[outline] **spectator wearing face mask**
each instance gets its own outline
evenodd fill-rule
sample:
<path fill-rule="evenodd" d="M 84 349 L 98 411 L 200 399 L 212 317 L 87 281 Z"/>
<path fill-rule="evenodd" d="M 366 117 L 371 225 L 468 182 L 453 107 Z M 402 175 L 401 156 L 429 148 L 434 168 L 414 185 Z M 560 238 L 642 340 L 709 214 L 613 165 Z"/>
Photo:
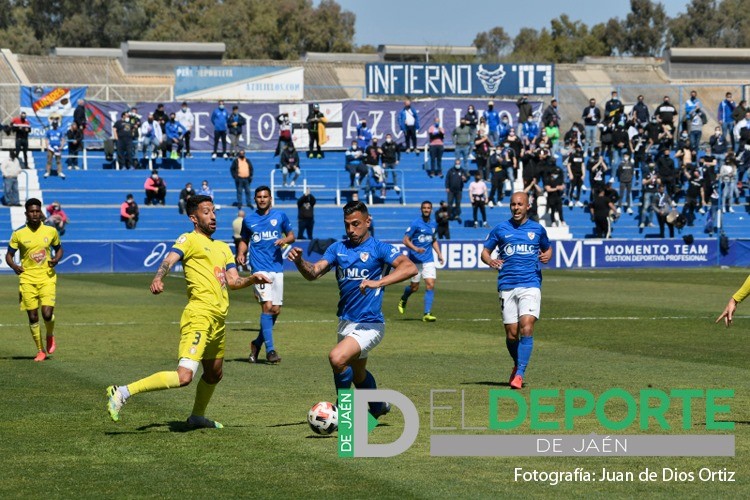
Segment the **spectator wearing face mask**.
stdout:
<path fill-rule="evenodd" d="M 143 158 L 145 161 L 156 158 L 156 151 L 161 147 L 163 140 L 163 134 L 160 126 L 154 119 L 153 113 L 149 113 L 147 120 L 142 123 L 140 133 L 141 149 L 143 154 Z"/>
<path fill-rule="evenodd" d="M 183 142 L 183 138 L 186 130 L 176 119 L 175 113 L 171 113 L 169 116 L 169 120 L 166 125 L 166 148 L 168 152 L 170 152 L 172 159 L 177 159 L 182 154 Z"/>
<path fill-rule="evenodd" d="M 386 173 L 390 172 L 393 185 L 396 192 L 401 191 L 397 183 L 397 174 L 395 168 L 399 165 L 400 159 L 400 147 L 394 142 L 391 134 L 386 134 L 384 143 L 381 148 L 382 154 L 381 153 L 382 165 L 386 172 Z"/>
<path fill-rule="evenodd" d="M 180 109 L 175 114 L 177 121 L 185 128 L 185 132 L 183 136 L 185 149 L 185 156 L 188 158 L 192 158 L 190 141 L 192 137 L 192 130 L 194 126 L 195 120 L 194 116 L 191 110 L 188 106 L 187 102 L 183 102 Z"/>
<path fill-rule="evenodd" d="M 291 143 L 293 139 L 293 131 L 294 127 L 292 122 L 290 121 L 289 114 L 284 112 L 275 117 L 279 126 L 279 135 L 274 156 L 279 156 L 287 144 Z"/>
<path fill-rule="evenodd" d="M 216 160 L 218 153 L 218 144 L 221 140 L 223 158 L 228 158 L 227 149 L 227 141 L 228 119 L 229 114 L 225 108 L 224 101 L 220 100 L 217 108 L 211 113 L 211 121 L 214 128 L 214 135 L 212 160 Z"/>
<path fill-rule="evenodd" d="M 160 204 L 164 206 L 167 189 L 166 183 L 159 175 L 158 171 L 153 171 L 150 177 L 145 180 L 144 187 L 146 199 L 144 204 L 148 205 L 155 205 Z"/>
<path fill-rule="evenodd" d="M 439 117 L 436 116 L 432 126 L 428 129 L 430 167 L 428 174 L 430 178 L 437 176 L 443 179 L 442 162 L 442 158 L 444 150 L 444 131 L 440 124 Z"/>
<path fill-rule="evenodd" d="M 46 171 L 44 175 L 44 179 L 50 176 L 51 172 L 53 157 L 56 164 L 56 170 L 57 174 L 60 178 L 65 179 L 65 174 L 62 169 L 61 162 L 62 151 L 64 144 L 65 136 L 59 126 L 59 120 L 51 120 L 52 127 L 45 132 L 45 147 L 47 155 Z"/>
<path fill-rule="evenodd" d="M 245 150 L 241 149 L 238 153 L 237 157 L 233 160 L 229 170 L 235 183 L 236 189 L 236 201 L 234 205 L 241 209 L 242 205 L 242 195 L 244 194 L 247 207 L 252 208 L 253 206 L 251 200 L 253 196 L 250 185 L 251 186 L 254 170 L 253 166 L 249 158 L 247 158 Z"/>

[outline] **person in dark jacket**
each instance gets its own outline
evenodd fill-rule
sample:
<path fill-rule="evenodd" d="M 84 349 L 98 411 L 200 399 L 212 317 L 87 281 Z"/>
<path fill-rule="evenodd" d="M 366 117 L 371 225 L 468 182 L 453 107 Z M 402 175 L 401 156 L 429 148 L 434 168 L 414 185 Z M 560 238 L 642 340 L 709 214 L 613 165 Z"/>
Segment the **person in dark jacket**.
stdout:
<path fill-rule="evenodd" d="M 242 138 L 243 128 L 246 123 L 245 117 L 240 113 L 237 104 L 232 109 L 232 113 L 228 116 L 227 120 L 229 139 L 231 143 L 230 154 L 233 157 L 237 157 L 240 151 L 249 148 L 249 143 L 243 148 L 240 143 Z"/>
<path fill-rule="evenodd" d="M 306 239 L 311 240 L 313 239 L 314 217 L 314 207 L 316 203 L 315 197 L 310 193 L 310 189 L 306 188 L 305 193 L 297 200 L 298 214 L 298 239 Z M 305 238 L 305 232 L 307 232 L 307 238 Z"/>
<path fill-rule="evenodd" d="M 66 135 L 66 143 L 68 147 L 68 158 L 66 159 L 66 163 L 69 169 L 79 170 L 78 161 L 78 154 L 83 148 L 83 130 L 79 126 L 77 122 L 72 121 Z"/>
<path fill-rule="evenodd" d="M 461 206 L 462 194 L 464 186 L 469 177 L 468 172 L 462 168 L 460 160 L 456 158 L 453 168 L 449 169 L 445 176 L 445 187 L 448 199 L 449 215 L 449 220 L 455 220 L 462 224 L 461 213 Z"/>

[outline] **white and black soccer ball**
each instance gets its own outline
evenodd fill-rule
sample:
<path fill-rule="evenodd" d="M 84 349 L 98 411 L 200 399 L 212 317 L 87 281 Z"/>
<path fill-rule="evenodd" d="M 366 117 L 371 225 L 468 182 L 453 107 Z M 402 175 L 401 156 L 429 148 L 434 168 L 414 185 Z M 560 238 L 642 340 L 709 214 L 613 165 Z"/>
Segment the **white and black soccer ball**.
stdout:
<path fill-rule="evenodd" d="M 309 410 L 307 420 L 311 430 L 317 434 L 329 435 L 336 431 L 338 426 L 338 414 L 337 407 L 333 404 L 329 402 L 318 402 Z"/>

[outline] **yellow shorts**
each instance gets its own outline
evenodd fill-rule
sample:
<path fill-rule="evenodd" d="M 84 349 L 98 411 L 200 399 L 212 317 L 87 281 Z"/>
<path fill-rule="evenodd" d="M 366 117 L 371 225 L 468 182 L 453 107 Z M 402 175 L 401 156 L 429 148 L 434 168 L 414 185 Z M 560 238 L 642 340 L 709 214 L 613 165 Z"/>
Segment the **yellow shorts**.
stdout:
<path fill-rule="evenodd" d="M 224 319 L 215 317 L 208 314 L 185 309 L 181 317 L 180 330 L 181 338 L 178 353 L 179 359 L 185 358 L 200 362 L 204 359 L 223 359 L 225 354 L 225 326 Z"/>
<path fill-rule="evenodd" d="M 47 306 L 54 307 L 56 300 L 56 282 L 45 282 L 40 284 L 26 283 L 20 283 L 19 288 L 19 295 L 20 307 L 21 311 L 36 310 L 41 306 Z"/>

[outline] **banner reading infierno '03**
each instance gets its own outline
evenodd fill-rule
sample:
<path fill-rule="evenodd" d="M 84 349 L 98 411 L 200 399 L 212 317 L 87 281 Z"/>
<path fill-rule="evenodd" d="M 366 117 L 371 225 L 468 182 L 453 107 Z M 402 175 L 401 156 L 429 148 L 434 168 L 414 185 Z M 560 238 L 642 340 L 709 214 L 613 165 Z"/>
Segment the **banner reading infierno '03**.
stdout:
<path fill-rule="evenodd" d="M 20 111 L 25 112 L 32 128 L 31 137 L 42 137 L 49 126 L 50 116 L 59 116 L 61 120 L 60 127 L 65 131 L 73 119 L 73 114 L 78 101 L 85 98 L 87 87 L 58 87 L 22 86 L 20 90 Z"/>

